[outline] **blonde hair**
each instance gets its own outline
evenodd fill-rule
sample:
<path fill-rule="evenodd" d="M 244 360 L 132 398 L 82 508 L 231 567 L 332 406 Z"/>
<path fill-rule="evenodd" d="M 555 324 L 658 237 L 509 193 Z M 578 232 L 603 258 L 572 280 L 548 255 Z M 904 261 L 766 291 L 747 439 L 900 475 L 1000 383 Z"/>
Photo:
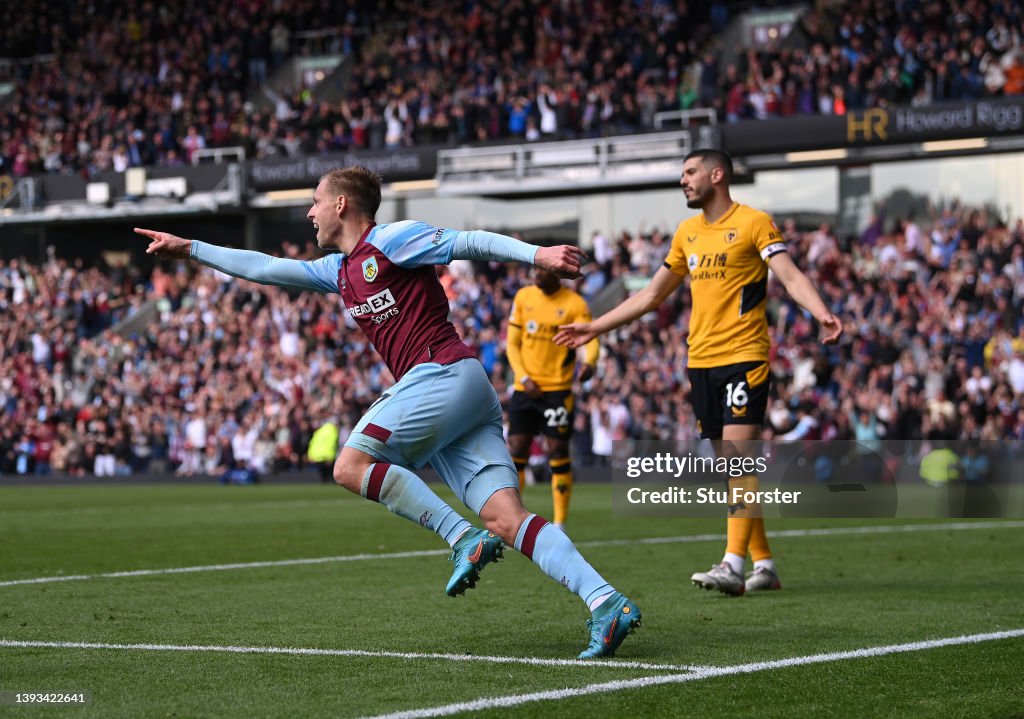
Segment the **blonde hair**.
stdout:
<path fill-rule="evenodd" d="M 331 169 L 321 177 L 321 182 L 326 182 L 331 196 L 344 195 L 355 208 L 373 220 L 381 202 L 381 185 L 382 179 L 379 174 L 365 167 L 353 165 L 348 167 Z"/>

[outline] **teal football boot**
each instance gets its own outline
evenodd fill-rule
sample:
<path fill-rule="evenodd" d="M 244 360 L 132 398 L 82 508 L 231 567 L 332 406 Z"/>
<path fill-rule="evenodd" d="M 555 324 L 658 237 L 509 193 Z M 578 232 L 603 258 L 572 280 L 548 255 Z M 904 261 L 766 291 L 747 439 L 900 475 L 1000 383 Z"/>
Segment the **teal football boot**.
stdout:
<path fill-rule="evenodd" d="M 449 558 L 454 564 L 454 570 L 446 588 L 447 595 L 454 597 L 464 593 L 468 589 L 475 587 L 482 569 L 488 564 L 500 560 L 503 555 L 504 544 L 498 536 L 485 530 L 473 528 L 467 531 L 456 543 Z"/>
<path fill-rule="evenodd" d="M 592 619 L 586 621 L 590 631 L 590 642 L 586 649 L 578 655 L 579 660 L 613 656 L 617 648 L 631 632 L 640 627 L 642 617 L 639 608 L 621 593 L 617 592 L 605 601 L 594 611 Z"/>

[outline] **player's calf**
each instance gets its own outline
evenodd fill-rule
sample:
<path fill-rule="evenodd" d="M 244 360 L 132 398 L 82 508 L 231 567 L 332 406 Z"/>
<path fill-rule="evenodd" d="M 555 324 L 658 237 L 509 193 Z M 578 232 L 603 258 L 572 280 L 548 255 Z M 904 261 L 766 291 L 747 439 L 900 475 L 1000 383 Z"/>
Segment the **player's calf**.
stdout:
<path fill-rule="evenodd" d="M 514 545 L 518 533 L 523 524 L 530 515 L 523 506 L 520 496 L 513 489 L 503 489 L 493 493 L 480 512 L 481 519 L 488 530 L 502 538 L 506 544 Z"/>

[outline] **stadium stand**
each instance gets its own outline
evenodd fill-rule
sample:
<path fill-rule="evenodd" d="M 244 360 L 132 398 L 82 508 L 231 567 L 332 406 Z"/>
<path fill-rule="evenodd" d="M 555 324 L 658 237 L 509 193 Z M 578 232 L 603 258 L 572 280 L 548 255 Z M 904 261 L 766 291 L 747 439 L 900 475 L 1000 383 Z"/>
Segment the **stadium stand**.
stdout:
<path fill-rule="evenodd" d="M 20 177 L 39 172 L 92 175 L 106 170 L 186 164 L 203 147 L 242 146 L 250 158 L 319 154 L 348 149 L 593 137 L 651 130 L 656 112 L 710 107 L 724 122 L 813 114 L 842 114 L 857 109 L 1024 93 L 1021 8 L 1009 0 L 914 3 L 822 3 L 803 15 L 784 41 L 737 49 L 720 43 L 743 3 L 643 3 L 499 1 L 437 4 L 250 0 L 227 8 L 201 0 L 183 5 L 26 0 L 0 9 L 0 80 L 13 88 L 0 102 L 0 173 Z M 232 282 L 212 271 L 158 266 L 146 277 L 136 269 L 90 267 L 51 256 L 44 264 L 0 260 L 0 356 L 0 474 L 64 471 L 102 475 L 149 470 L 218 474 L 241 464 L 259 474 L 303 467 L 310 434 L 327 418 L 338 418 L 342 436 L 392 379 L 332 299 Z M 934 219 L 891 224 L 878 217 L 859 238 L 838 237 L 826 226 L 808 233 L 782 223 L 790 250 L 853 330 L 838 348 L 819 347 L 809 322 L 781 292 L 769 297 L 776 391 L 770 411 L 770 434 L 795 438 L 1024 437 L 1024 222 L 1008 227 L 982 210 L 953 203 L 934 210 Z M 681 295 L 641 325 L 608 336 L 597 382 L 581 392 L 574 454 L 586 462 L 602 460 L 614 438 L 693 438 L 696 434 L 685 379 L 687 300 Z M 503 397 L 509 386 L 501 339 L 513 294 L 528 281 L 524 269 L 457 263 L 442 271 L 457 328 L 475 348 Z M 587 298 L 625 274 L 651 275 L 666 254 L 672 227 L 594 236 L 595 263 L 577 286 Z M 271 92 L 267 80 L 291 58 L 343 55 L 353 63 L 344 99 L 329 101 L 309 85 Z M 160 310 L 155 320 L 140 319 L 139 309 L 154 300 Z M 313 256 L 313 248 L 285 245 L 287 256 Z M 310 397 L 314 380 L 332 391 Z"/>
<path fill-rule="evenodd" d="M 652 130 L 657 112 L 711 108 L 725 121 L 810 114 L 838 114 L 869 107 L 1024 93 L 1024 57 L 1020 43 L 1021 8 L 1008 0 L 890 4 L 860 0 L 806 13 L 786 40 L 741 52 L 714 43 L 730 20 L 730 4 L 567 2 L 481 0 L 464 12 L 461 4 L 369 3 L 245 2 L 228 9 L 206 1 L 173 6 L 131 5 L 104 0 L 91 3 L 31 1 L 6 5 L 0 30 L 0 57 L 20 60 L 5 66 L 14 88 L 0 106 L 0 170 L 19 178 L 36 172 L 93 173 L 139 166 L 175 166 L 189 162 L 197 149 L 239 145 L 249 158 L 318 154 L 349 149 L 607 136 Z M 307 85 L 264 94 L 266 78 L 290 58 L 318 54 L 351 57 L 350 83 L 342 99 L 331 101 Z"/>
<path fill-rule="evenodd" d="M 240 466 L 259 474 L 303 468 L 311 433 L 330 417 L 339 418 L 341 439 L 392 378 L 333 298 L 234 281 L 212 270 L 157 265 L 148 276 L 120 269 L 94 269 L 53 258 L 41 266 L 16 260 L 0 263 L 0 313 L 13 319 L 0 339 L 0 474 L 63 472 L 104 475 L 147 471 L 219 475 Z M 953 204 L 936 210 L 932 222 L 903 222 L 884 233 L 880 221 L 854 241 L 843 243 L 826 227 L 800 233 L 791 219 L 781 225 L 795 259 L 826 292 L 831 311 L 853 321 L 851 331 L 838 347 L 819 346 L 812 325 L 776 286 L 769 299 L 776 386 L 769 414 L 771 436 L 815 439 L 1024 438 L 1024 221 L 1009 227 L 978 209 Z M 697 437 L 685 375 L 686 292 L 638 325 L 606 337 L 597 381 L 580 393 L 574 452 L 582 463 L 603 462 L 610 438 L 689 439 Z M 514 292 L 529 280 L 524 268 L 459 262 L 442 271 L 457 329 L 474 345 L 502 398 L 511 386 L 500 343 Z M 666 232 L 653 229 L 598 240 L 608 251 L 604 266 L 593 263 L 579 285 L 582 292 L 628 273 L 647 274 L 665 252 Z M 139 332 L 124 334 L 113 328 L 149 300 L 157 300 L 159 315 Z M 286 257 L 312 256 L 315 248 L 286 244 Z"/>

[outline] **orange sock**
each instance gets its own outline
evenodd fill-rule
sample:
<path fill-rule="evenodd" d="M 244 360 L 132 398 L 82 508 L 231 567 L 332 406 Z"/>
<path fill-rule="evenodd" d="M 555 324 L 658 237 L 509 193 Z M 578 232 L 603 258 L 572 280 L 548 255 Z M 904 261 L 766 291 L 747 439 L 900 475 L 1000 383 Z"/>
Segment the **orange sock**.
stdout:
<path fill-rule="evenodd" d="M 756 562 L 761 560 L 770 559 L 772 555 L 765 531 L 764 519 L 759 517 L 751 520 L 753 524 L 749 539 L 749 548 L 752 560 Z"/>
<path fill-rule="evenodd" d="M 745 517 L 730 517 L 727 521 L 727 552 L 742 557 L 746 557 L 755 520 Z"/>
<path fill-rule="evenodd" d="M 759 484 L 757 476 L 745 476 L 737 478 L 731 478 L 728 482 L 730 497 L 729 518 L 727 522 L 727 552 L 745 558 L 747 554 L 755 524 L 760 514 L 760 505 L 749 505 L 731 502 L 734 489 L 741 489 L 745 491 L 757 491 Z"/>

